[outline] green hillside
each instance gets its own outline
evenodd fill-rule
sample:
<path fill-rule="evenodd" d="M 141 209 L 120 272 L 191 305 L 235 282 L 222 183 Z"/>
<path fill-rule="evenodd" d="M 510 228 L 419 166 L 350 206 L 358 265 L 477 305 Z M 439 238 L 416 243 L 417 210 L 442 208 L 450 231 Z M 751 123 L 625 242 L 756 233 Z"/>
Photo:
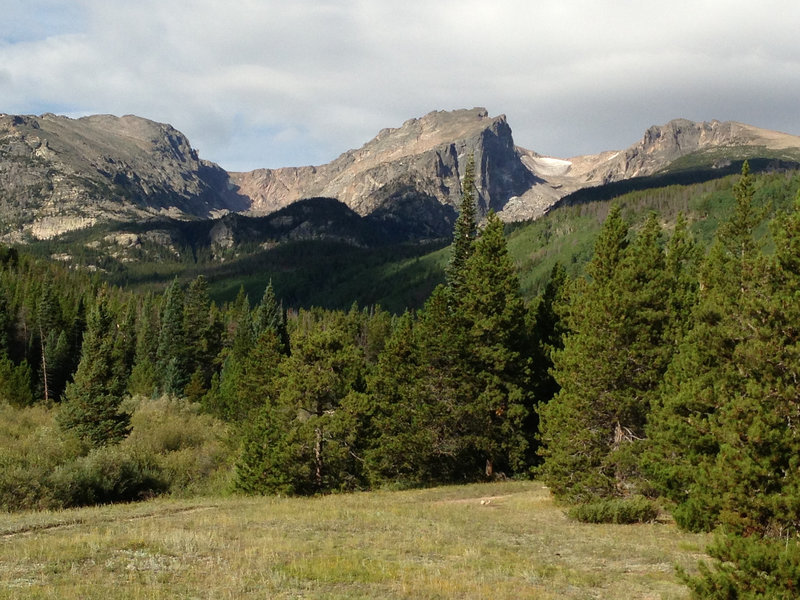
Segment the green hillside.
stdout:
<path fill-rule="evenodd" d="M 69 256 L 73 262 L 100 273 L 111 282 L 136 289 L 162 289 L 176 276 L 186 283 L 201 273 L 209 279 L 211 297 L 218 301 L 233 300 L 241 285 L 254 300 L 270 280 L 289 307 L 347 308 L 356 300 L 361 306 L 378 304 L 393 312 L 420 307 L 435 285 L 441 282 L 448 255 L 447 240 L 424 242 L 394 242 L 379 238 L 354 215 L 325 204 L 309 221 L 327 228 L 317 239 L 292 239 L 285 228 L 272 225 L 274 217 L 256 219 L 230 218 L 238 243 L 226 250 L 212 249 L 207 241 L 213 222 L 162 221 L 142 224 L 108 224 L 30 245 L 29 251 L 40 256 Z M 523 294 L 530 299 L 540 293 L 554 264 L 559 262 L 575 275 L 591 255 L 594 239 L 613 201 L 620 202 L 625 217 L 636 227 L 654 210 L 668 229 L 681 211 L 686 216 L 697 239 L 706 244 L 733 206 L 732 188 L 738 175 L 720 177 L 720 171 L 700 172 L 693 165 L 700 158 L 691 156 L 675 163 L 675 172 L 583 190 L 571 195 L 538 221 L 508 225 L 509 249 L 519 267 Z M 800 173 L 795 169 L 780 169 L 761 173 L 756 178 L 756 203 L 765 207 L 766 216 L 788 207 L 800 188 Z M 106 240 L 122 232 L 139 232 L 141 241 L 133 250 L 110 246 Z M 763 159 L 757 163 L 763 169 L 780 164 Z M 740 166 L 740 161 L 725 169 L 735 174 Z"/>

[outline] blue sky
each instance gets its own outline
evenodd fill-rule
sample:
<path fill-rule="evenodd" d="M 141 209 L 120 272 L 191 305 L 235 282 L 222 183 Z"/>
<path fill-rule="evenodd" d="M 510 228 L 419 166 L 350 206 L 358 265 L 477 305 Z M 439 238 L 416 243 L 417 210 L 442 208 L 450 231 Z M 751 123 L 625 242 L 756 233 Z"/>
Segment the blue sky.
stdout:
<path fill-rule="evenodd" d="M 4 0 L 0 34 L 0 112 L 19 114 L 57 113 L 78 116 L 97 113 L 132 114 L 169 123 L 186 134 L 202 156 L 230 170 L 326 163 L 347 149 L 361 146 L 384 127 L 394 127 L 430 111 L 485 106 L 492 115 L 507 114 L 517 145 L 560 158 L 626 147 L 638 140 L 647 127 L 676 118 L 734 120 L 800 135 L 800 44 L 797 40 L 800 6 L 796 0 L 700 0 L 671 2 L 580 0 L 385 0 L 243 0 L 229 3 L 201 0 Z"/>

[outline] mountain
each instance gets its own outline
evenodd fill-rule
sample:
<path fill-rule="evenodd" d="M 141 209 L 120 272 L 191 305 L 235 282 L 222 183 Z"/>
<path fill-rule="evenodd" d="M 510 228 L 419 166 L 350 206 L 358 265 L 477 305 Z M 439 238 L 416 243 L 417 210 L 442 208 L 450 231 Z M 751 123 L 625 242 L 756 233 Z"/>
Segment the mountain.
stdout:
<path fill-rule="evenodd" d="M 728 165 L 732 160 L 756 157 L 781 159 L 791 161 L 800 160 L 800 137 L 763 129 L 740 123 L 715 121 L 699 123 L 684 119 L 676 119 L 664 125 L 650 127 L 639 142 L 623 151 L 574 159 L 583 166 L 583 176 L 586 180 L 603 184 L 670 171 L 691 166 L 710 166 L 719 168 Z"/>
<path fill-rule="evenodd" d="M 404 241 L 446 238 L 451 231 L 460 197 L 460 183 L 468 156 L 476 157 L 476 187 L 479 215 L 492 209 L 508 222 L 537 219 L 558 203 L 570 202 L 580 195 L 602 189 L 615 193 L 641 186 L 664 185 L 664 175 L 690 172 L 698 180 L 719 177 L 736 168 L 735 161 L 749 158 L 789 166 L 800 164 L 800 137 L 731 122 L 698 123 L 681 119 L 647 129 L 642 139 L 625 150 L 561 159 L 516 146 L 505 115 L 491 117 L 483 107 L 468 110 L 436 111 L 381 132 L 358 149 L 347 151 L 327 165 L 256 170 L 244 173 L 228 173 L 213 163 L 200 159 L 185 136 L 171 126 L 132 116 L 98 115 L 76 119 L 53 115 L 29 116 L 0 115 L 0 241 L 18 243 L 49 239 L 67 232 L 111 222 L 128 223 L 168 216 L 180 220 L 214 219 L 231 212 L 255 217 L 268 215 L 306 198 L 334 198 L 366 221 L 345 220 L 357 229 L 344 235 L 337 220 L 337 235 L 344 238 Z M 319 219 L 311 219 L 322 235 L 327 235 Z M 363 227 L 373 227 L 371 236 L 364 237 Z"/>
<path fill-rule="evenodd" d="M 47 239 L 65 232 L 110 220 L 136 220 L 156 215 L 205 218 L 233 210 L 243 210 L 250 202 L 231 191 L 227 173 L 217 165 L 200 159 L 184 135 L 170 126 L 134 116 L 99 115 L 75 119 L 49 114 L 37 116 L 0 115 L 0 239 L 17 242 L 33 239 Z"/>
<path fill-rule="evenodd" d="M 378 211 L 392 213 L 399 198 L 404 198 L 411 205 L 417 195 L 421 209 L 426 213 L 426 200 L 434 199 L 444 206 L 457 207 L 460 199 L 460 182 L 468 155 L 473 154 L 476 162 L 476 192 L 480 212 L 485 213 L 491 208 L 500 213 L 511 199 L 528 191 L 539 181 L 522 160 L 523 156 L 514 145 L 511 130 L 504 115 L 490 117 L 484 108 L 475 108 L 470 110 L 432 112 L 420 118 L 407 120 L 400 128 L 385 129 L 359 149 L 347 151 L 327 165 L 293 168 L 261 169 L 245 173 L 232 173 L 232 180 L 238 187 L 239 193 L 251 199 L 250 214 L 265 214 L 305 197 L 316 196 L 335 197 L 360 214 L 365 215 Z"/>
<path fill-rule="evenodd" d="M 456 207 L 459 199 L 460 181 L 467 155 L 474 154 L 477 168 L 476 189 L 480 214 L 491 208 L 504 220 L 510 222 L 538 218 L 565 196 L 583 189 L 684 169 L 713 169 L 729 166 L 733 160 L 758 157 L 800 162 L 800 137 L 762 129 L 739 123 L 714 121 L 699 123 L 680 118 L 648 129 L 641 140 L 627 149 L 565 159 L 547 156 L 515 145 L 510 127 L 504 115 L 490 117 L 484 108 L 470 110 L 438 111 L 407 121 L 397 129 L 385 129 L 358 150 L 349 150 L 327 165 L 292 168 L 266 169 L 230 174 L 240 194 L 251 199 L 250 214 L 265 214 L 310 195 L 335 197 L 363 216 L 378 210 L 391 213 L 399 197 L 398 190 L 410 203 L 416 195 L 436 200 L 444 206 Z M 435 218 L 422 209 L 415 212 L 429 225 Z"/>

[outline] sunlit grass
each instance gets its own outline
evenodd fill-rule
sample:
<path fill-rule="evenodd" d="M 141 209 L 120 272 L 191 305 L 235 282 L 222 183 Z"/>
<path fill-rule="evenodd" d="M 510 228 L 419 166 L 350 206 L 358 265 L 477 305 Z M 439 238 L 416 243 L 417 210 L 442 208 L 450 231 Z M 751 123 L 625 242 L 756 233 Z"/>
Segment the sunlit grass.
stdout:
<path fill-rule="evenodd" d="M 707 538 L 681 533 L 669 524 L 622 526 L 580 524 L 567 519 L 541 484 L 534 482 L 509 482 L 402 492 L 378 492 L 303 499 L 269 498 L 219 498 L 191 500 L 156 500 L 145 503 L 68 511 L 4 515 L 0 524 L 0 597 L 5 598 L 336 598 L 530 598 L 553 599 L 606 598 L 685 598 L 689 595 L 674 576 L 675 563 L 692 570 Z"/>

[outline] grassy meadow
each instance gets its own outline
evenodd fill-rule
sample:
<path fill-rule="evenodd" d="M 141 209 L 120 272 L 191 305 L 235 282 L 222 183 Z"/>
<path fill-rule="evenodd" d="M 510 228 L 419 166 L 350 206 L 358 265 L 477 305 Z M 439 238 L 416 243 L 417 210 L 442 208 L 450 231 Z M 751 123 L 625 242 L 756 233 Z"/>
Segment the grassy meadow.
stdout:
<path fill-rule="evenodd" d="M 160 499 L 139 503 L 51 512 L 4 513 L 0 518 L 0 599 L 57 598 L 61 599 L 260 598 L 403 598 L 670 599 L 688 598 L 688 591 L 675 577 L 675 564 L 694 571 L 709 537 L 679 532 L 673 524 L 589 525 L 570 521 L 554 503 L 547 489 L 538 482 L 506 482 L 406 491 L 385 491 L 307 498 L 248 498 Z"/>

